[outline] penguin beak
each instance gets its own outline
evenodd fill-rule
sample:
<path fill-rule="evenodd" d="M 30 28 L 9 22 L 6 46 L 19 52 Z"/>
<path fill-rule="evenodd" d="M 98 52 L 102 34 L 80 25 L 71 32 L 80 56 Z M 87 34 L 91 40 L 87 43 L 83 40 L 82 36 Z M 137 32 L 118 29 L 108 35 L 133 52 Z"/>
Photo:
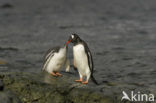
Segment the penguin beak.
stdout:
<path fill-rule="evenodd" d="M 72 40 L 71 35 L 66 43 L 66 47 L 71 41 L 72 43 Z"/>
<path fill-rule="evenodd" d="M 70 40 L 69 39 L 66 43 L 66 46 L 72 41 Z"/>

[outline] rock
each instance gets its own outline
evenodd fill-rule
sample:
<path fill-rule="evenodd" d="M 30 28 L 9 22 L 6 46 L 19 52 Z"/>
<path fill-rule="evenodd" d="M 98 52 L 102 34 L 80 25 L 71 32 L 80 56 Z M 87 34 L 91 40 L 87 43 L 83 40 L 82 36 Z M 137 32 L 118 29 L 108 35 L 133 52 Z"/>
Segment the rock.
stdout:
<path fill-rule="evenodd" d="M 17 103 L 21 103 L 21 102 L 14 93 L 13 93 L 9 91 L 4 91 L 6 92 L 0 92 L 0 99 L 1 103 Z M 2 102 L 2 101 L 3 101 L 4 102 Z"/>
<path fill-rule="evenodd" d="M 4 87 L 3 83 L 0 79 L 0 91 L 2 91 Z"/>
<path fill-rule="evenodd" d="M 19 99 L 20 100 L 25 103 L 114 103 L 112 98 L 110 97 L 104 96 L 103 94 L 99 93 L 87 88 L 81 88 L 80 84 L 79 86 L 75 85 L 77 83 L 73 83 L 73 84 L 69 82 L 71 77 L 68 77 L 64 75 L 63 77 L 53 77 L 50 75 L 46 73 L 37 74 L 33 73 L 0 73 L 0 79 L 2 79 L 4 86 L 4 91 L 10 91 L 15 94 Z M 4 97 L 2 96 L 4 95 L 0 95 L 0 98 Z M 8 103 L 10 102 L 5 102 Z"/>
<path fill-rule="evenodd" d="M 108 82 L 107 85 L 110 86 L 117 86 L 117 84 L 113 82 Z"/>

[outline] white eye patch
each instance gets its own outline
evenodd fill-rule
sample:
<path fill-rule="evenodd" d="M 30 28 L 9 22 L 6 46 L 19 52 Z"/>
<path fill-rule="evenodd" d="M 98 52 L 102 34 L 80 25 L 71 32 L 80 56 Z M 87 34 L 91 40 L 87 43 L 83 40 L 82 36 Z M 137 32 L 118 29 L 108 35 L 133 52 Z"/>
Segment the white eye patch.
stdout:
<path fill-rule="evenodd" d="M 74 35 L 71 35 L 72 39 L 74 38 Z"/>

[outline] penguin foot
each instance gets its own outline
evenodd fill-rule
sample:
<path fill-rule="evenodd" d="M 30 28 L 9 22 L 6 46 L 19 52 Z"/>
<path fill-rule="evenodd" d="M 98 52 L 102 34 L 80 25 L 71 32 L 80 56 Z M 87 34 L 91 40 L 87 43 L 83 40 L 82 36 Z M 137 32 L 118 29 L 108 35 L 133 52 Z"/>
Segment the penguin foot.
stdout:
<path fill-rule="evenodd" d="M 56 74 L 58 76 L 62 76 L 62 74 L 58 73 L 57 71 Z"/>
<path fill-rule="evenodd" d="M 81 83 L 83 84 L 88 84 L 88 80 L 83 82 Z"/>
<path fill-rule="evenodd" d="M 49 73 L 53 76 L 57 77 L 58 75 L 53 72 Z"/>
<path fill-rule="evenodd" d="M 81 80 L 75 80 L 75 82 L 82 82 L 82 78 L 79 79 Z"/>

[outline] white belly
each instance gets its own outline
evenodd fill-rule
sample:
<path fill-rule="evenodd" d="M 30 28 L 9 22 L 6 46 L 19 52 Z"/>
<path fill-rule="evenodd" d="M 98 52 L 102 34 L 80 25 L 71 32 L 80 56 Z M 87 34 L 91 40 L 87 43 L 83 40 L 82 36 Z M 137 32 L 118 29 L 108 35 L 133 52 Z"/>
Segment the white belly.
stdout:
<path fill-rule="evenodd" d="M 91 71 L 89 69 L 87 56 L 85 52 L 84 46 L 81 44 L 74 46 L 73 49 L 74 61 L 76 66 L 78 70 L 81 75 L 85 76 Z"/>
<path fill-rule="evenodd" d="M 65 63 L 66 59 L 66 51 L 65 53 L 61 52 L 57 53 L 54 53 L 54 55 L 49 62 L 47 66 L 47 71 L 50 72 L 56 72 L 60 71 L 60 70 Z"/>

